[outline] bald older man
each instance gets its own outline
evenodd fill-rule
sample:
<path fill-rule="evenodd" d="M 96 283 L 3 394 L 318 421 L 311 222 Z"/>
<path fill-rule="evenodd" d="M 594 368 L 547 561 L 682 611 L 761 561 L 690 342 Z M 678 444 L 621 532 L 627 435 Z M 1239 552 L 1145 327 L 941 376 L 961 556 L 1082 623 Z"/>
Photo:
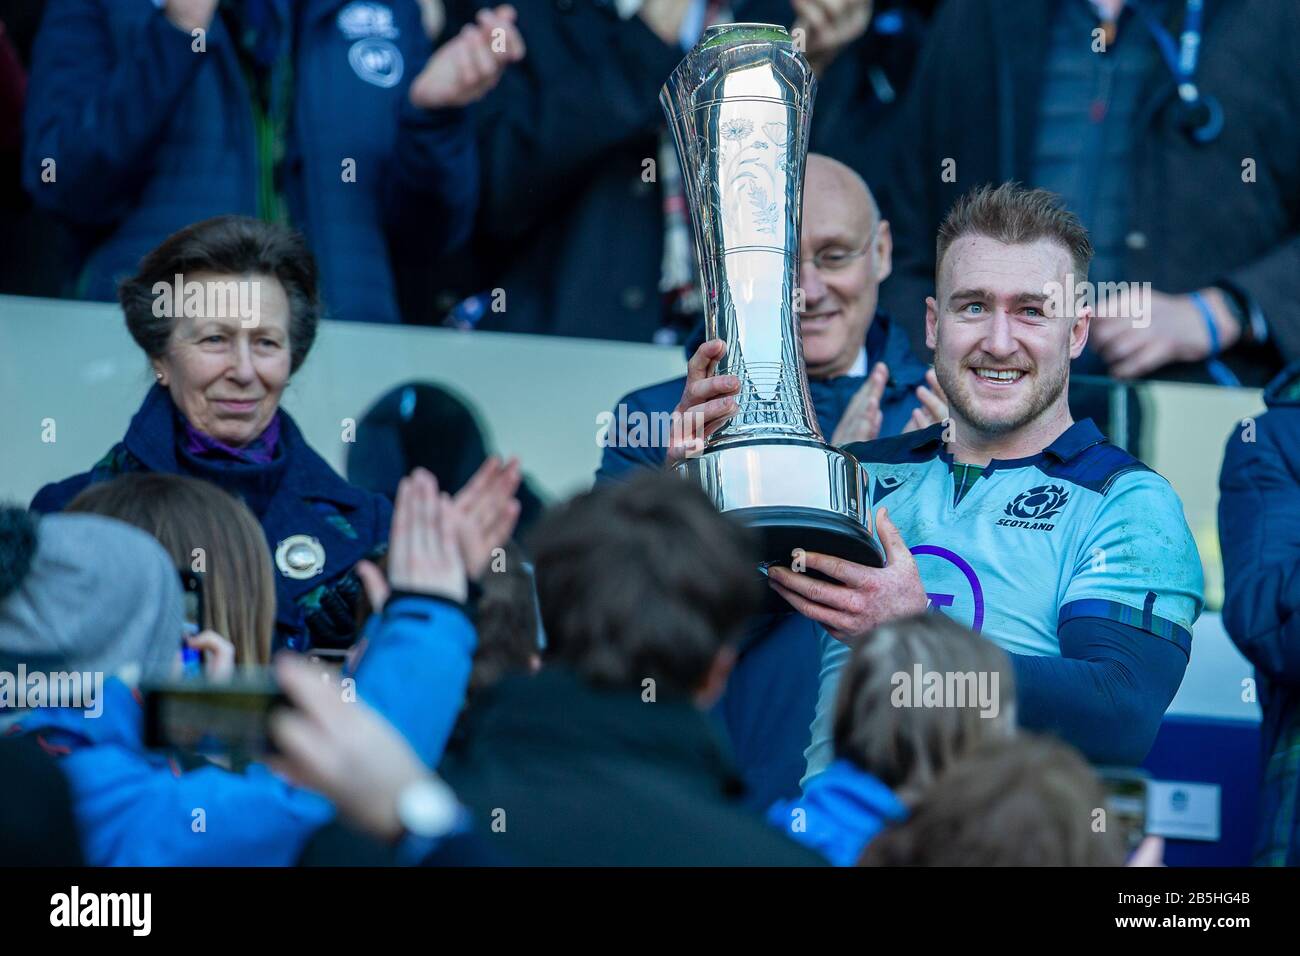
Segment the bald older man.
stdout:
<path fill-rule="evenodd" d="M 947 416 L 933 373 L 911 352 L 906 334 L 877 309 L 878 289 L 891 270 L 891 234 L 868 187 L 853 170 L 823 155 L 809 155 L 804 186 L 799 284 L 804 294 L 801 330 L 811 398 L 822 433 L 835 445 L 864 441 L 926 426 Z M 765 808 L 775 800 L 797 794 L 819 682 L 818 638 L 812 621 L 791 613 L 767 616 L 753 625 L 717 711 L 726 728 L 753 806 Z M 739 386 L 733 377 L 710 378 L 722 353 L 721 340 L 698 342 L 688 343 L 688 375 L 639 389 L 621 398 L 603 435 L 604 449 L 596 483 L 625 479 L 642 467 L 663 467 L 670 453 L 658 423 L 669 413 L 707 401 L 731 402 Z"/>
<path fill-rule="evenodd" d="M 804 295 L 801 332 L 813 406 L 823 435 L 835 445 L 896 434 L 941 420 L 946 413 L 936 384 L 923 363 L 912 354 L 906 334 L 877 309 L 879 286 L 890 274 L 892 245 L 889 221 L 882 219 L 875 200 L 862 178 L 840 162 L 818 154 L 808 156 L 803 199 L 799 283 Z M 638 389 L 621 398 L 602 436 L 604 449 L 595 482 L 624 479 L 637 467 L 660 467 L 669 456 L 664 437 L 651 423 L 664 421 L 663 414 L 698 404 L 705 398 L 727 403 L 738 390 L 738 383 L 724 378 L 705 384 L 723 351 L 720 339 L 701 343 L 702 329 L 687 346 L 688 375 Z"/>

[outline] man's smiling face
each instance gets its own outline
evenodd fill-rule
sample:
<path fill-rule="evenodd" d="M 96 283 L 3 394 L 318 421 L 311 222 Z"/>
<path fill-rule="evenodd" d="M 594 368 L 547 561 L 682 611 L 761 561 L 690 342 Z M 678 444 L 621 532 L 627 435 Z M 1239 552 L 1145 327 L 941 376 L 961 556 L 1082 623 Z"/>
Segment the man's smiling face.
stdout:
<path fill-rule="evenodd" d="M 1006 244 L 986 236 L 971 234 L 958 237 L 945 252 L 939 271 L 936 298 L 927 299 L 926 343 L 935 350 L 935 370 L 956 420 L 988 438 L 1019 430 L 1065 401 L 1070 360 L 1080 354 L 1086 342 L 1090 312 L 1085 309 L 1075 316 L 1051 314 L 1050 290 L 1065 287 L 1073 264 L 1065 246 L 1048 238 L 1021 244 Z"/>
<path fill-rule="evenodd" d="M 878 286 L 890 274 L 892 242 L 888 222 L 878 218 L 874 200 L 861 179 L 844 165 L 819 154 L 808 155 L 802 209 L 799 285 L 805 295 L 800 325 L 805 362 L 809 378 L 829 378 L 848 373 L 858 358 L 877 307 Z"/>

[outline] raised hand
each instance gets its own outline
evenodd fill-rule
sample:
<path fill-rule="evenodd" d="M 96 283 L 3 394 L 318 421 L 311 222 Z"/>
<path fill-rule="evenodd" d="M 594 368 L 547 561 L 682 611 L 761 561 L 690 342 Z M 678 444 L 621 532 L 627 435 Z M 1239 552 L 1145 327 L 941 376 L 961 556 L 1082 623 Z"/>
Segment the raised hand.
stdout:
<path fill-rule="evenodd" d="M 164 14 L 171 23 L 188 33 L 196 29 L 207 29 L 210 25 L 219 0 L 166 0 L 163 9 Z"/>
<path fill-rule="evenodd" d="M 435 477 L 425 469 L 417 468 L 399 484 L 394 508 L 387 561 L 388 581 L 392 589 L 445 597 L 463 603 L 467 594 L 466 570 L 461 548 L 462 520 L 450 497 L 439 491 Z M 376 604 L 372 593 L 372 606 L 381 607 L 385 596 Z M 360 571 L 365 584 L 370 572 Z"/>
<path fill-rule="evenodd" d="M 870 441 L 879 436 L 883 418 L 881 399 L 889 378 L 889 371 L 885 363 L 877 363 L 864 383 L 853 397 L 835 430 L 831 440 L 831 445 L 842 446 L 850 443 Z"/>
<path fill-rule="evenodd" d="M 936 372 L 932 368 L 925 373 L 926 385 L 918 386 L 916 394 L 921 406 L 914 410 L 903 430 L 906 433 L 922 429 L 947 420 L 949 415 L 947 398 L 938 382 Z"/>
<path fill-rule="evenodd" d="M 235 674 L 236 656 L 234 645 L 224 637 L 213 630 L 208 629 L 198 634 L 185 636 L 185 642 L 189 647 L 200 651 L 202 655 L 203 676 L 210 682 L 229 682 Z"/>
<path fill-rule="evenodd" d="M 688 363 L 687 380 L 682 396 L 672 414 L 673 424 L 667 456 L 668 465 L 672 465 L 685 458 L 697 455 L 703 450 L 704 440 L 729 420 L 738 410 L 739 379 L 733 375 L 716 375 L 716 369 L 726 350 L 726 344 L 720 339 L 712 339 L 703 343 L 696 351 Z"/>
<path fill-rule="evenodd" d="M 475 23 L 466 24 L 457 35 L 437 48 L 410 87 L 409 97 L 413 105 L 426 109 L 434 109 L 465 106 L 480 99 L 496 85 L 507 66 L 522 59 L 526 53 L 523 39 L 515 23 L 516 13 L 512 6 L 503 5 L 495 8 L 479 10 Z"/>
<path fill-rule="evenodd" d="M 846 46 L 862 36 L 870 22 L 873 4 L 871 0 L 792 0 L 796 18 L 793 30 L 803 30 L 805 55 L 816 73 L 820 76 L 834 59 Z"/>
<path fill-rule="evenodd" d="M 451 500 L 461 519 L 459 541 L 470 580 L 478 581 L 487 570 L 493 551 L 507 543 L 517 523 L 521 508 L 516 496 L 522 477 L 520 463 L 514 458 L 504 463 L 495 455 L 485 460 L 470 480 Z"/>

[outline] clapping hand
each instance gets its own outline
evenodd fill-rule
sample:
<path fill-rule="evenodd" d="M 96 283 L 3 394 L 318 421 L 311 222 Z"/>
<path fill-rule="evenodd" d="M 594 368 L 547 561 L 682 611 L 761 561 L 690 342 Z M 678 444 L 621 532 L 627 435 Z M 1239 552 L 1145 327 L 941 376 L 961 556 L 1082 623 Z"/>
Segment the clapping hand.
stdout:
<path fill-rule="evenodd" d="M 466 567 L 462 549 L 462 518 L 449 496 L 439 491 L 435 477 L 425 469 L 417 468 L 399 483 L 392 519 L 387 562 L 388 580 L 372 562 L 362 561 L 356 566 L 371 604 L 376 611 L 381 610 L 392 589 L 437 596 L 464 603 L 467 593 Z"/>
<path fill-rule="evenodd" d="M 516 13 L 511 5 L 502 5 L 492 9 L 479 10 L 475 22 L 466 24 L 457 35 L 436 49 L 421 72 L 412 83 L 409 95 L 413 105 L 426 109 L 462 107 L 477 101 L 495 87 L 508 65 L 521 61 L 525 54 L 524 41 L 515 23 Z"/>
<path fill-rule="evenodd" d="M 470 480 L 452 499 L 460 518 L 461 547 L 470 580 L 479 581 L 488 568 L 493 552 L 508 541 L 518 521 L 521 507 L 516 495 L 523 477 L 518 460 L 512 458 L 507 463 L 492 455 L 485 460 Z"/>

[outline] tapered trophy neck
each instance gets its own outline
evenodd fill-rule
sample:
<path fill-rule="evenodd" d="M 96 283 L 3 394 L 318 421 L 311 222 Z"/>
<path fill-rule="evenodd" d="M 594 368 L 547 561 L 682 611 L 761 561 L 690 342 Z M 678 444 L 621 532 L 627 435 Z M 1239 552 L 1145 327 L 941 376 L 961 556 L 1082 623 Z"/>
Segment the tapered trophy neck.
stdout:
<path fill-rule="evenodd" d="M 821 436 L 809 397 L 796 308 L 801 204 L 809 125 L 816 85 L 812 70 L 783 27 L 765 24 L 724 24 L 709 28 L 665 84 L 660 98 L 676 143 L 685 194 L 692 216 L 708 336 L 722 338 L 728 347 L 718 374 L 735 374 L 741 381 L 738 413 L 708 440 L 715 447 L 766 437 L 821 442 Z"/>

